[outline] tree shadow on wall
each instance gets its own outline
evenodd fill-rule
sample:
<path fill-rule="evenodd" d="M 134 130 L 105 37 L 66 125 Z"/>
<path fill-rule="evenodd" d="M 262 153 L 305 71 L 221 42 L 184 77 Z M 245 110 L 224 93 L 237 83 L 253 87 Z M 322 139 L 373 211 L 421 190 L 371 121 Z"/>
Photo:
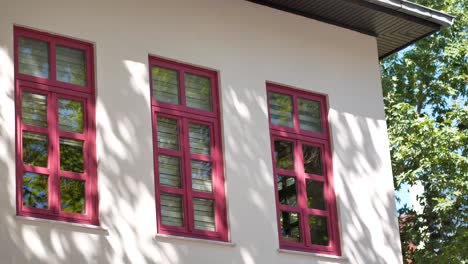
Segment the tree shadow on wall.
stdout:
<path fill-rule="evenodd" d="M 100 78 L 106 82 L 97 87 L 97 121 L 98 180 L 100 201 L 100 220 L 106 231 L 76 227 L 66 224 L 41 223 L 19 220 L 15 217 L 15 203 L 14 132 L 0 129 L 0 145 L 5 147 L 5 155 L 0 157 L 0 178 L 3 188 L 0 194 L 0 237 L 3 245 L 0 249 L 0 260 L 5 263 L 178 263 L 191 258 L 194 263 L 260 263 L 259 259 L 272 263 L 288 263 L 292 256 L 276 252 L 278 245 L 275 198 L 271 156 L 263 153 L 271 153 L 270 138 L 266 135 L 258 135 L 257 131 L 268 131 L 265 83 L 252 84 L 239 82 L 237 88 L 226 82 L 221 85 L 226 182 L 228 203 L 228 216 L 232 241 L 238 244 L 233 247 L 210 245 L 198 242 L 159 238 L 155 239 L 156 227 L 151 115 L 147 63 L 137 58 L 122 61 L 117 59 L 105 61 L 106 65 L 119 65 L 114 72 L 102 72 Z M 369 133 L 382 124 L 382 120 L 376 122 L 374 117 L 358 117 L 359 128 L 342 112 L 337 110 L 334 149 L 334 162 L 347 171 L 335 171 L 335 177 L 339 185 L 338 203 L 340 214 L 343 251 L 347 260 L 332 260 L 314 256 L 318 263 L 399 263 L 400 246 L 394 236 L 397 225 L 393 192 L 379 193 L 373 184 L 379 185 L 382 162 L 377 144 L 379 139 Z M 0 121 L 14 120 L 12 116 L 4 117 L 4 106 L 10 109 L 14 99 L 12 73 L 7 74 L 0 67 L 0 82 L 10 84 L 1 91 L 9 104 L 0 104 Z M 310 263 L 311 256 L 296 255 L 297 263 Z M 384 223 L 395 223 L 391 226 L 377 225 L 374 230 L 369 222 L 379 223 L 379 219 Z M 128 76 L 128 82 L 120 83 L 112 76 Z M 258 237 L 256 233 L 243 232 L 247 227 L 269 237 Z M 348 132 L 351 128 L 364 140 L 356 140 Z M 386 245 L 391 249 L 383 252 L 378 245 Z M 261 252 L 259 244 L 273 252 Z M 237 216 L 231 212 L 247 212 Z M 360 197 L 356 192 L 368 193 Z"/>

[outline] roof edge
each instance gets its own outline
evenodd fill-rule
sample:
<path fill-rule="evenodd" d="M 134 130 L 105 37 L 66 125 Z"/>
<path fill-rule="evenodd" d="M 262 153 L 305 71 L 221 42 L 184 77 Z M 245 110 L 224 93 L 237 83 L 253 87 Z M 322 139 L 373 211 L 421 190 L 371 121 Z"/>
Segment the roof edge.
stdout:
<path fill-rule="evenodd" d="M 450 26 L 454 23 L 455 17 L 446 13 L 429 8 L 415 3 L 410 2 L 406 0 L 362 0 L 364 1 L 400 12 L 404 13 L 408 15 L 417 17 L 440 25 L 441 29 L 446 28 Z"/>

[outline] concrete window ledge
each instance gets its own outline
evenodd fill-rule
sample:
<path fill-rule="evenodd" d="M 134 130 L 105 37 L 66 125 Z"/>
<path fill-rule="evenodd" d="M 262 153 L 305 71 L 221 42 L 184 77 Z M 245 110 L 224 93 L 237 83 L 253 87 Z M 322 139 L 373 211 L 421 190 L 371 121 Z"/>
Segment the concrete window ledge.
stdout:
<path fill-rule="evenodd" d="M 236 246 L 236 244 L 232 242 L 226 242 L 213 240 L 203 239 L 192 238 L 188 237 L 177 236 L 169 235 L 157 234 L 154 236 L 154 240 L 158 242 L 161 241 L 166 240 L 180 240 L 196 242 L 200 242 L 210 244 L 223 246 L 232 247 Z"/>
<path fill-rule="evenodd" d="M 83 224 L 67 222 L 44 219 L 32 217 L 28 217 L 20 216 L 16 215 L 16 220 L 20 223 L 27 225 L 43 226 L 50 228 L 60 228 L 66 230 L 74 231 L 79 232 L 85 232 L 94 234 L 105 235 L 109 235 L 108 230 L 100 226 L 98 226 Z"/>
<path fill-rule="evenodd" d="M 346 262 L 347 260 L 347 258 L 342 256 L 338 256 L 322 254 L 309 252 L 298 251 L 282 249 L 278 249 L 279 254 L 280 253 L 302 255 L 311 256 L 319 258 L 331 260 L 335 260 L 341 263 L 342 262 Z"/>

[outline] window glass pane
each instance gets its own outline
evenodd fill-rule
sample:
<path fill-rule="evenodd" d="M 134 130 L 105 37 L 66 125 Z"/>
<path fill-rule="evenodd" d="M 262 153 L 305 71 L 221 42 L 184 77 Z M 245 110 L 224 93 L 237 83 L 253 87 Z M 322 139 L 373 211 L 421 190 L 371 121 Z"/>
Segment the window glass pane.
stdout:
<path fill-rule="evenodd" d="M 295 206 L 297 205 L 297 197 L 296 180 L 294 177 L 278 176 L 277 179 L 278 188 L 279 202 L 286 205 Z"/>
<path fill-rule="evenodd" d="M 327 218 L 325 217 L 310 215 L 309 218 L 310 233 L 312 242 L 312 244 L 327 246 L 329 245 L 329 237 L 327 223 Z"/>
<path fill-rule="evenodd" d="M 294 168 L 294 163 L 293 144 L 292 142 L 282 141 L 275 141 L 275 149 L 276 167 L 280 169 L 293 170 Z"/>
<path fill-rule="evenodd" d="M 67 178 L 60 177 L 60 189 L 61 209 L 62 211 L 72 213 L 76 213 L 85 214 L 85 182 L 80 180 L 76 180 Z"/>
<path fill-rule="evenodd" d="M 304 165 L 305 172 L 310 174 L 323 175 L 322 159 L 321 154 L 321 149 L 320 147 L 304 145 L 302 147 L 303 151 Z"/>
<path fill-rule="evenodd" d="M 36 94 L 28 92 L 22 92 L 22 121 L 24 124 L 42 127 L 47 127 L 47 96 L 39 94 Z"/>
<path fill-rule="evenodd" d="M 215 231 L 216 229 L 215 225 L 214 206 L 214 202 L 213 200 L 201 199 L 193 199 L 195 226 L 196 229 L 201 230 Z"/>
<path fill-rule="evenodd" d="M 43 209 L 48 209 L 48 178 L 47 176 L 34 173 L 26 172 L 23 176 L 23 184 L 22 188 L 23 194 L 23 205 L 25 206 Z"/>
<path fill-rule="evenodd" d="M 49 78 L 49 45 L 47 42 L 21 37 L 19 37 L 18 40 L 19 47 L 18 48 L 18 53 L 19 73 L 44 78 Z"/>
<path fill-rule="evenodd" d="M 184 219 L 182 199 L 181 196 L 162 193 L 161 196 L 161 216 L 163 225 L 176 226 L 180 226 L 178 227 L 184 226 Z"/>
<path fill-rule="evenodd" d="M 158 135 L 157 133 L 158 141 L 158 147 L 168 149 L 179 150 L 179 131 L 178 124 L 177 120 L 163 117 L 157 117 L 157 123 Z"/>
<path fill-rule="evenodd" d="M 186 73 L 185 76 L 185 82 L 186 102 L 188 107 L 190 107 L 210 111 L 212 111 L 211 96 L 211 83 L 209 78 L 195 75 Z"/>
<path fill-rule="evenodd" d="M 81 102 L 63 99 L 59 99 L 59 125 L 61 130 L 65 131 L 81 133 L 83 132 L 83 108 Z"/>
<path fill-rule="evenodd" d="M 159 67 L 153 67 L 152 70 L 153 94 L 155 100 L 175 104 L 179 104 L 179 85 L 178 72 L 174 70 L 167 69 Z"/>
<path fill-rule="evenodd" d="M 60 81 L 77 85 L 83 86 L 87 86 L 86 73 L 86 60 L 85 51 L 61 46 L 57 45 L 56 48 L 56 72 L 57 80 Z"/>
<path fill-rule="evenodd" d="M 301 242 L 302 238 L 301 236 L 300 219 L 300 214 L 298 213 L 289 212 L 281 211 L 280 214 L 281 231 L 282 239 L 288 241 L 297 242 Z"/>
<path fill-rule="evenodd" d="M 210 155 L 210 149 L 211 143 L 210 145 L 211 140 L 210 133 L 210 127 L 206 125 L 191 123 L 189 125 L 189 135 L 190 147 L 191 153 Z"/>
<path fill-rule="evenodd" d="M 324 183 L 322 182 L 310 180 L 306 180 L 306 186 L 308 202 L 308 207 L 310 208 L 322 210 L 326 210 L 326 206 L 324 192 Z"/>
<path fill-rule="evenodd" d="M 23 160 L 24 164 L 29 165 L 43 167 L 48 167 L 48 138 L 46 135 L 36 134 L 28 132 L 23 132 Z"/>
<path fill-rule="evenodd" d="M 83 145 L 83 141 L 74 140 L 62 138 L 60 138 L 60 169 L 65 171 L 69 171 L 81 173 L 84 172 L 84 164 Z"/>
<path fill-rule="evenodd" d="M 159 158 L 159 168 L 160 184 L 166 186 L 174 187 L 179 188 L 182 186 L 181 173 L 181 166 L 179 157 L 175 157 L 164 155 L 159 155 L 158 160 Z"/>
<path fill-rule="evenodd" d="M 206 192 L 211 192 L 213 191 L 212 180 L 212 164 L 209 162 L 191 160 L 191 164 L 192 182 L 192 186 L 193 190 L 197 191 Z"/>
<path fill-rule="evenodd" d="M 298 101 L 299 115 L 300 129 L 314 132 L 321 133 L 323 132 L 322 127 L 322 118 L 321 111 L 320 102 L 299 98 Z"/>
<path fill-rule="evenodd" d="M 293 109 L 292 98 L 291 96 L 275 93 L 269 92 L 269 101 L 270 117 L 272 125 L 277 125 L 289 127 L 293 128 Z"/>

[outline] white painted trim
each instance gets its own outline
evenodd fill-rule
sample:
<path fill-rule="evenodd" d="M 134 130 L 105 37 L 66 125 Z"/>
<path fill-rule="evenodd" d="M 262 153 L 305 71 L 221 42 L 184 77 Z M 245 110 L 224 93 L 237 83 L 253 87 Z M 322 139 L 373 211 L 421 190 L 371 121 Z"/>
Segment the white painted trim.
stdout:
<path fill-rule="evenodd" d="M 162 240 L 157 239 L 159 238 L 170 239 L 178 240 L 182 240 L 195 242 L 199 242 L 212 244 L 217 245 L 232 247 L 236 246 L 236 244 L 232 242 L 226 242 L 213 240 L 203 239 L 192 238 L 188 237 L 178 236 L 169 235 L 157 234 L 154 236 L 154 240 L 158 242 Z"/>
<path fill-rule="evenodd" d="M 102 227 L 103 226 L 98 226 L 83 224 L 75 223 L 45 219 L 38 218 L 32 217 L 27 217 L 15 215 L 16 220 L 19 222 L 26 224 L 31 224 L 35 225 L 40 224 L 44 224 L 49 226 L 56 226 L 69 227 L 86 230 L 94 231 L 94 233 L 99 233 L 104 235 L 108 235 L 109 233 L 107 229 Z"/>
<path fill-rule="evenodd" d="M 349 260 L 345 257 L 341 256 L 330 255 L 315 253 L 310 252 L 298 251 L 282 249 L 281 249 L 276 250 L 280 253 L 292 254 L 301 255 L 312 256 L 320 258 L 324 258 L 328 259 L 337 260 L 341 262 Z"/>

